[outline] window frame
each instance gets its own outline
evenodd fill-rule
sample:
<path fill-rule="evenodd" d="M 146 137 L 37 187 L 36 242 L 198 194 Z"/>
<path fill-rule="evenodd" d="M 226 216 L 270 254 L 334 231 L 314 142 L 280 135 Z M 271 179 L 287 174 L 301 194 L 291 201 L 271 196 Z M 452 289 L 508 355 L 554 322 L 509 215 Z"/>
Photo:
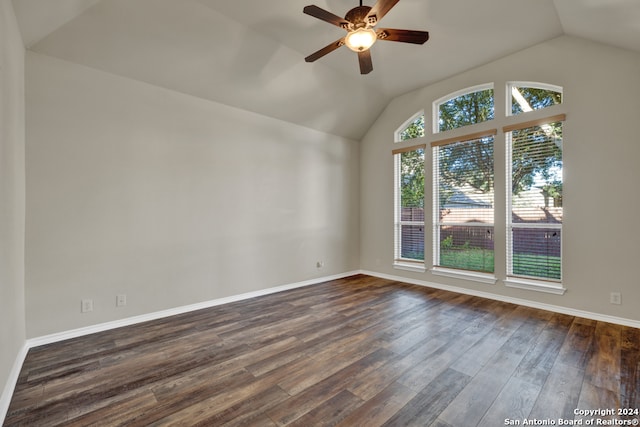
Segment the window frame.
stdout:
<path fill-rule="evenodd" d="M 399 147 L 392 151 L 402 150 L 423 140 L 430 146 L 435 142 L 458 142 L 474 138 L 496 128 L 494 136 L 494 198 L 493 202 L 494 216 L 493 224 L 494 254 L 494 273 L 488 273 L 437 266 L 435 260 L 436 255 L 439 251 L 439 240 L 432 229 L 429 237 L 425 230 L 425 263 L 398 260 L 396 245 L 398 238 L 397 230 L 394 230 L 394 267 L 424 273 L 426 260 L 430 257 L 428 268 L 431 274 L 490 284 L 495 284 L 499 279 L 505 286 L 528 290 L 563 295 L 566 291 L 563 284 L 564 276 L 562 252 L 560 256 L 561 270 L 561 279 L 557 282 L 550 282 L 536 278 L 514 276 L 509 274 L 508 256 L 511 221 L 505 215 L 511 215 L 511 190 L 507 187 L 511 181 L 510 170 L 511 157 L 507 155 L 507 133 L 510 128 L 524 128 L 525 123 L 538 122 L 547 118 L 560 115 L 564 116 L 567 111 L 564 87 L 554 84 L 522 80 L 494 80 L 494 81 L 466 87 L 447 94 L 430 102 L 431 129 L 427 129 L 427 118 L 424 114 L 429 108 L 418 111 L 406 120 L 402 124 L 394 133 L 394 143 Z M 464 125 L 454 128 L 440 131 L 440 112 L 442 104 L 468 94 L 492 89 L 493 97 L 491 108 L 492 112 L 488 119 L 477 123 L 464 123 L 483 116 L 475 115 L 471 120 L 463 118 L 460 122 Z M 560 102 L 539 108 L 513 114 L 512 105 L 512 87 L 541 89 L 561 93 Z M 438 193 L 436 176 L 438 159 L 433 149 L 428 152 L 425 147 L 425 223 L 430 222 L 432 227 L 436 224 L 439 214 L 437 204 Z M 424 116 L 424 136 L 402 140 L 399 135 L 421 115 Z M 398 184 L 399 175 L 397 162 L 394 160 L 394 227 L 399 223 Z M 428 219 L 427 210 L 431 202 L 431 218 Z M 433 169 L 428 172 L 426 163 L 431 163 Z M 561 241 L 561 250 L 565 248 Z M 501 97 L 505 103 L 499 102 Z M 432 251 L 429 255 L 427 249 Z"/>
<path fill-rule="evenodd" d="M 444 224 L 440 222 L 440 198 L 439 185 L 440 181 L 439 168 L 439 148 L 447 145 L 460 143 L 471 142 L 484 138 L 489 137 L 493 138 L 493 143 L 495 148 L 496 141 L 497 129 L 494 128 L 483 131 L 475 132 L 460 136 L 441 139 L 431 143 L 433 164 L 432 168 L 433 194 L 432 206 L 433 210 L 432 217 L 432 235 L 433 257 L 432 261 L 433 265 L 430 270 L 433 274 L 442 276 L 466 279 L 488 284 L 495 284 L 497 280 L 495 273 L 495 262 L 493 272 L 488 272 L 443 266 L 440 265 L 440 227 Z M 465 223 L 464 226 L 479 227 L 485 227 L 490 226 L 494 230 L 493 234 L 495 237 L 495 187 L 494 190 L 494 200 L 492 208 L 494 219 L 490 225 L 486 223 Z M 443 223 L 446 225 L 453 226 L 458 225 L 451 223 Z M 496 168 L 494 155 L 494 173 Z"/>
<path fill-rule="evenodd" d="M 402 210 L 401 169 L 400 167 L 401 157 L 403 153 L 412 151 L 423 150 L 423 165 L 425 177 L 425 186 L 426 184 L 426 166 L 425 162 L 426 156 L 426 145 L 425 143 L 392 150 L 394 165 L 394 249 L 393 268 L 417 272 L 422 272 L 426 271 L 425 260 L 427 254 L 423 254 L 423 260 L 406 258 L 402 258 L 402 226 L 421 226 L 423 230 L 423 246 L 426 244 L 425 221 L 402 221 Z M 415 119 L 416 115 L 409 123 Z"/>
<path fill-rule="evenodd" d="M 562 223 L 514 223 L 512 219 L 513 198 L 512 183 L 512 172 L 513 168 L 512 153 L 512 131 L 519 130 L 559 122 L 565 123 L 566 119 L 566 114 L 556 114 L 558 115 L 544 117 L 533 120 L 523 120 L 503 127 L 505 147 L 505 178 L 506 216 L 505 220 L 506 240 L 506 250 L 505 257 L 506 277 L 504 282 L 507 287 L 538 291 L 561 295 L 565 293 L 566 289 L 563 284 L 563 238 L 564 214 Z M 560 278 L 556 280 L 524 275 L 515 275 L 512 270 L 513 246 L 513 241 L 512 237 L 514 229 L 547 229 L 560 231 Z M 526 116 L 526 112 L 516 116 Z M 509 97 L 509 106 L 512 101 Z M 564 131 L 563 133 L 563 146 L 564 144 Z"/>

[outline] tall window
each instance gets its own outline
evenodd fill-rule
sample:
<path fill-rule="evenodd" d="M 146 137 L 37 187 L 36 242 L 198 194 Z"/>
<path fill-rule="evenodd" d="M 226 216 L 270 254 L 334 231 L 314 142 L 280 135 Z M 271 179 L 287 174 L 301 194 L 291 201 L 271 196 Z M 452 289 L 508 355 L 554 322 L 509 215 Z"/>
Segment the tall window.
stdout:
<path fill-rule="evenodd" d="M 494 273 L 494 136 L 497 130 L 493 130 L 473 133 L 459 138 L 446 138 L 432 143 L 433 155 L 434 198 L 433 203 L 433 246 L 434 266 L 438 267 L 487 273 Z M 434 102 L 434 133 L 444 132 L 466 126 L 475 125 L 494 119 L 494 93 L 492 83 L 465 89 Z"/>
<path fill-rule="evenodd" d="M 487 135 L 459 141 L 451 141 L 447 140 L 433 143 L 434 157 L 434 266 L 493 273 L 494 268 L 494 137 L 495 131 L 490 131 Z"/>
<path fill-rule="evenodd" d="M 425 168 L 424 162 L 425 146 L 421 145 L 402 149 L 394 150 L 395 178 L 395 264 L 405 264 L 424 265 L 424 202 Z"/>
<path fill-rule="evenodd" d="M 564 114 L 546 119 L 509 126 L 504 128 L 507 141 L 507 179 L 508 211 L 507 272 L 508 276 L 558 282 L 562 279 L 561 255 L 562 251 L 561 238 L 562 232 L 563 210 L 562 202 L 563 178 L 562 150 L 563 146 L 562 127 Z"/>

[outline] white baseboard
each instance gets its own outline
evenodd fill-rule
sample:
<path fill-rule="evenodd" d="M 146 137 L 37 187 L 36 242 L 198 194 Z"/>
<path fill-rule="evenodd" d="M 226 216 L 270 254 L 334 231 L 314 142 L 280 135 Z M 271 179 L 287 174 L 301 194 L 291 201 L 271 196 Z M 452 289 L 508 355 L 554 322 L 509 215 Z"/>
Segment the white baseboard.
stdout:
<path fill-rule="evenodd" d="M 344 273 L 312 279 L 256 291 L 174 308 L 118 320 L 29 339 L 25 343 L 17 356 L 0 398 L 0 420 L 5 420 L 23 363 L 30 348 L 104 331 L 166 317 L 224 304 L 307 286 L 360 274 L 360 271 L 351 271 Z"/>
<path fill-rule="evenodd" d="M 35 347 L 108 330 L 140 323 L 198 310 L 266 295 L 270 294 L 348 277 L 360 273 L 359 271 L 351 271 L 335 275 L 322 277 L 255 291 L 198 303 L 173 308 L 118 320 L 94 325 L 39 337 L 33 338 L 27 340 L 27 347 L 31 348 Z"/>
<path fill-rule="evenodd" d="M 529 300 L 500 295 L 486 292 L 463 288 L 431 282 L 386 274 L 372 271 L 362 270 L 358 273 L 371 276 L 433 288 L 495 300 L 563 314 L 616 324 L 637 328 L 640 328 L 640 321 L 613 316 L 560 306 L 537 302 Z"/>
<path fill-rule="evenodd" d="M 25 359 L 29 348 L 26 343 L 25 343 L 17 354 L 7 380 L 4 386 L 4 388 L 0 397 L 0 420 L 5 420 L 13 394 Z"/>
<path fill-rule="evenodd" d="M 174 308 L 76 329 L 29 339 L 25 343 L 23 347 L 16 357 L 15 362 L 0 398 L 0 420 L 4 420 L 24 361 L 29 349 L 35 347 L 68 339 L 166 317 L 224 304 L 307 286 L 360 274 L 422 286 L 481 297 L 559 313 L 627 326 L 636 328 L 640 328 L 640 321 L 612 316 L 575 309 L 490 293 L 387 274 L 364 270 L 356 270 L 335 275 L 322 277 L 261 290 L 203 302 Z"/>

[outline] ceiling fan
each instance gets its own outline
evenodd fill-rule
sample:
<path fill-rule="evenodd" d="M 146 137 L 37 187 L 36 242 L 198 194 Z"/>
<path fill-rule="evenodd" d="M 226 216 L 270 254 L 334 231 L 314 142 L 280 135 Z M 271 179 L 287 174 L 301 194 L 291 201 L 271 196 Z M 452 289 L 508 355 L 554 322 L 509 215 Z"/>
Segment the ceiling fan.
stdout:
<path fill-rule="evenodd" d="M 373 69 L 371 57 L 369 48 L 378 40 L 382 40 L 418 44 L 423 44 L 429 39 L 429 33 L 424 31 L 393 29 L 386 28 L 374 29 L 377 24 L 399 0 L 380 0 L 372 7 L 362 5 L 362 0 L 360 0 L 360 5 L 348 11 L 344 19 L 315 5 L 304 6 L 303 12 L 307 14 L 339 27 L 347 31 L 347 35 L 310 55 L 305 58 L 305 62 L 313 62 L 318 59 L 344 45 L 357 52 L 358 56 L 361 74 L 369 74 Z"/>

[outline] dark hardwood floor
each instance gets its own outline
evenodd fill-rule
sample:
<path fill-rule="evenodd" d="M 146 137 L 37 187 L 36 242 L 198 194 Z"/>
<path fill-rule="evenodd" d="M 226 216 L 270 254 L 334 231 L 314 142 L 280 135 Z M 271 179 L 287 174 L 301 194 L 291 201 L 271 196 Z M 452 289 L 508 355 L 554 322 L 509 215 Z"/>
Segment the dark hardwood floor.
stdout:
<path fill-rule="evenodd" d="M 512 422 L 556 420 L 632 420 L 640 416 L 574 415 L 575 410 L 640 408 L 640 330 L 361 275 L 82 337 L 32 349 L 28 353 L 4 424 L 8 426 L 178 425 L 325 426 L 502 426 Z"/>

